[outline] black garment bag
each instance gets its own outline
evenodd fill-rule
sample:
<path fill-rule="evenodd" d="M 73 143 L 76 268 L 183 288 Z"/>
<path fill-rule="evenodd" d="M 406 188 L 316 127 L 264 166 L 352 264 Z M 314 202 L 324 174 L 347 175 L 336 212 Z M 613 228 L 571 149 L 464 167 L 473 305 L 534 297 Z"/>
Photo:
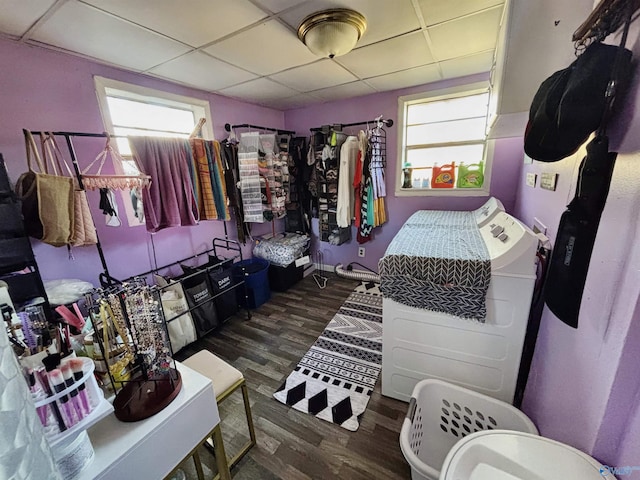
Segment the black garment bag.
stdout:
<path fill-rule="evenodd" d="M 587 146 L 587 154 L 581 163 L 576 194 L 561 218 L 545 285 L 544 296 L 545 302 L 551 311 L 561 320 L 568 325 L 577 328 L 581 301 L 591 256 L 597 233 L 602 211 L 605 206 L 617 154 L 608 151 L 608 140 L 606 136 L 594 138 Z"/>

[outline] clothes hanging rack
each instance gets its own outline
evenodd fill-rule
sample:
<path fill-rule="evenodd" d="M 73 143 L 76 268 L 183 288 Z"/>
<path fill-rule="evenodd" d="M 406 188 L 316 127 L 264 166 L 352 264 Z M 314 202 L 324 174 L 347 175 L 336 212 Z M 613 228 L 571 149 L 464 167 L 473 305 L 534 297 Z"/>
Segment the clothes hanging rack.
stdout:
<path fill-rule="evenodd" d="M 80 190 L 85 190 L 84 184 L 82 180 L 82 176 L 71 137 L 110 138 L 128 138 L 123 136 L 111 135 L 105 132 L 101 133 L 72 132 L 60 131 L 48 132 L 31 131 L 32 134 L 37 135 L 44 133 L 48 133 L 56 136 L 60 136 L 64 137 L 70 154 L 74 170 Z M 103 270 L 103 273 L 99 276 L 101 283 L 105 281 L 108 285 L 112 285 L 118 282 L 109 273 L 108 267 L 97 231 L 96 232 L 96 246 Z"/>
<path fill-rule="evenodd" d="M 225 127 L 225 131 L 230 132 L 234 129 L 239 128 L 252 128 L 254 129 L 275 132 L 278 134 L 288 134 L 293 135 L 297 132 L 289 130 L 266 127 L 250 124 L 242 124 L 232 125 L 226 122 Z"/>
<path fill-rule="evenodd" d="M 310 128 L 310 131 L 315 132 L 327 132 L 331 130 L 331 129 L 340 131 L 344 128 L 354 126 L 366 125 L 371 124 L 375 125 L 379 122 L 383 124 L 383 126 L 390 127 L 394 125 L 393 119 L 373 119 L 373 120 L 357 122 L 342 124 L 338 124 L 324 125 L 321 127 L 316 127 Z"/>
<path fill-rule="evenodd" d="M 572 37 L 572 41 L 583 44 L 591 39 L 595 41 L 602 41 L 610 34 L 616 32 L 626 21 L 628 17 L 633 15 L 640 7 L 640 0 L 602 0 L 575 32 Z"/>

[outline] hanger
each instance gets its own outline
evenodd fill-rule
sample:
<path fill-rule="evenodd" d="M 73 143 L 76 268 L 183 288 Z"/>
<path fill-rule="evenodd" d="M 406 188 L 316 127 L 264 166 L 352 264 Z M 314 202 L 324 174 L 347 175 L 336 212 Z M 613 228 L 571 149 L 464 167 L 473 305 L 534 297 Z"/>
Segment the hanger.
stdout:
<path fill-rule="evenodd" d="M 627 15 L 632 14 L 640 8 L 640 0 L 601 0 L 585 21 L 584 21 L 573 34 L 572 41 L 584 44 L 591 38 L 600 41 L 610 34 L 618 30 L 625 22 Z"/>
<path fill-rule="evenodd" d="M 202 133 L 202 129 L 203 125 L 207 122 L 205 117 L 199 119 L 191 134 L 190 133 L 189 139 L 198 138 L 203 138 Z"/>
<path fill-rule="evenodd" d="M 236 130 L 232 127 L 230 127 L 229 134 L 226 140 L 227 143 L 231 143 L 236 142 L 237 144 L 238 140 L 235 131 Z"/>

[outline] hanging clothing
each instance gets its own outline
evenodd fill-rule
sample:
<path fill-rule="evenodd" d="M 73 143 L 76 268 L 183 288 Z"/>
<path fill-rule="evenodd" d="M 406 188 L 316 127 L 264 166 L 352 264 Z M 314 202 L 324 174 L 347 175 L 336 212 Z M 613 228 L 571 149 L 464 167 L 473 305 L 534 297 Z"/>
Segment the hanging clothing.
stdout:
<path fill-rule="evenodd" d="M 365 243 L 371 240 L 371 235 L 373 227 L 372 217 L 373 213 L 373 206 L 372 202 L 373 198 L 373 189 L 370 170 L 371 158 L 371 149 L 367 148 L 365 154 L 363 163 L 362 176 L 360 195 L 361 202 L 360 217 L 360 226 L 357 235 L 357 240 L 360 244 Z"/>
<path fill-rule="evenodd" d="M 369 142 L 371 154 L 371 160 L 370 167 L 373 192 L 373 221 L 372 225 L 375 227 L 379 226 L 386 222 L 386 215 L 384 198 L 386 195 L 386 191 L 384 170 L 385 166 L 385 152 L 386 146 L 383 134 L 380 128 L 376 128 L 370 132 Z"/>
<path fill-rule="evenodd" d="M 133 154 L 145 173 L 151 176 L 152 180 L 150 187 L 142 190 L 144 213 L 147 230 L 153 233 L 169 227 L 197 225 L 198 221 L 198 211 L 187 163 L 191 156 L 191 148 L 187 140 L 174 138 L 148 137 L 130 137 L 129 141 Z"/>
<path fill-rule="evenodd" d="M 348 136 L 342 146 L 340 152 L 340 166 L 338 178 L 337 222 L 338 226 L 344 228 L 349 227 L 354 216 L 354 191 L 352 185 L 352 179 L 354 178 L 359 148 L 358 139 L 354 136 Z"/>
<path fill-rule="evenodd" d="M 201 220 L 213 220 L 218 218 L 211 177 L 210 164 L 207 153 L 207 145 L 203 139 L 191 138 L 189 141 L 192 151 L 194 161 L 196 168 L 197 182 L 199 194 L 198 196 L 199 200 L 198 206 Z"/>
<path fill-rule="evenodd" d="M 224 169 L 222 161 L 220 142 L 214 140 L 211 142 L 213 147 L 212 152 L 214 156 L 214 161 L 215 183 L 219 188 L 219 192 L 216 196 L 216 205 L 218 212 L 218 217 L 225 220 L 230 220 L 229 204 L 228 199 L 228 194 L 226 185 Z"/>
<path fill-rule="evenodd" d="M 354 196 L 354 211 L 355 225 L 359 230 L 361 223 L 361 211 L 363 182 L 363 168 L 364 160 L 368 144 L 367 135 L 364 131 L 360 130 L 358 134 L 358 153 L 353 180 Z"/>
<path fill-rule="evenodd" d="M 309 184 L 312 169 L 307 165 L 307 154 L 306 139 L 303 137 L 297 137 L 289 141 L 288 169 L 289 173 L 289 201 L 285 206 L 287 210 L 285 229 L 288 232 L 308 233 L 310 229 L 311 192 L 305 186 Z"/>
<path fill-rule="evenodd" d="M 239 189 L 238 154 L 238 149 L 237 144 L 227 141 L 221 145 L 221 159 L 223 164 L 226 188 L 230 210 L 233 210 L 235 221 L 238 241 L 246 245 L 246 240 L 250 235 L 247 225 L 244 220 L 244 213 L 242 200 Z"/>

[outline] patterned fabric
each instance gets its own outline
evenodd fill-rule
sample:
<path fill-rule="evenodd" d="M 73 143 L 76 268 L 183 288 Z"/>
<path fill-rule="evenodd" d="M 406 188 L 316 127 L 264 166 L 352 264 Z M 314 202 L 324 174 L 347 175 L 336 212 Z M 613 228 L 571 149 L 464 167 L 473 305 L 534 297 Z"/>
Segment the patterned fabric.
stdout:
<path fill-rule="evenodd" d="M 285 267 L 289 265 L 304 254 L 308 247 L 311 239 L 305 235 L 289 234 L 285 234 L 285 237 L 272 238 L 261 240 L 254 246 L 253 256 L 264 259 L 275 265 Z"/>
<path fill-rule="evenodd" d="M 214 193 L 218 218 L 226 221 L 230 219 L 230 215 L 228 207 L 228 200 L 226 187 L 224 179 L 224 172 L 221 158 L 220 143 L 216 140 L 207 143 L 211 146 L 211 159 L 210 168 L 212 185 L 214 189 Z"/>
<path fill-rule="evenodd" d="M 474 212 L 464 211 L 449 211 L 427 210 L 420 210 L 411 215 L 404 225 L 408 225 L 422 227 L 438 225 L 445 227 L 463 226 L 468 228 L 472 228 L 477 225 Z"/>
<path fill-rule="evenodd" d="M 382 352 L 382 298 L 377 283 L 362 283 L 354 291 L 329 323 L 319 338 L 301 360 L 282 386 L 274 393 L 274 397 L 279 401 L 305 413 L 309 413 L 327 421 L 338 424 L 347 430 L 356 431 L 359 426 L 359 418 L 365 411 L 381 369 Z"/>
<path fill-rule="evenodd" d="M 473 217 L 469 217 L 471 221 L 464 220 L 462 224 L 454 223 L 465 218 L 457 212 L 437 212 L 438 222 L 428 225 L 419 224 L 414 216 L 404 225 L 388 247 L 384 257 L 379 261 L 379 270 L 381 278 L 381 289 L 384 295 L 406 305 L 445 313 L 464 318 L 473 319 L 483 322 L 486 316 L 486 308 L 485 299 L 491 277 L 491 264 L 488 251 Z"/>
<path fill-rule="evenodd" d="M 199 202 L 198 207 L 201 220 L 209 220 L 218 218 L 211 179 L 211 175 L 205 140 L 192 138 L 189 142 L 191 146 L 193 156 L 196 167 L 199 194 L 198 196 Z"/>

